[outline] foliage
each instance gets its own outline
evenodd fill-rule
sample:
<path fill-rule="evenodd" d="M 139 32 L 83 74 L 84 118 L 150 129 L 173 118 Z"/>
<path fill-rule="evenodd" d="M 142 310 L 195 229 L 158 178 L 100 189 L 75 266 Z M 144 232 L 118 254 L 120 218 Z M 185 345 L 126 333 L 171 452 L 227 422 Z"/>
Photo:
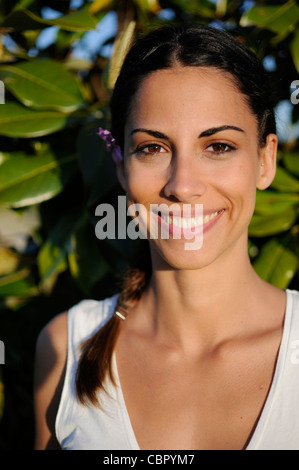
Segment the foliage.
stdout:
<path fill-rule="evenodd" d="M 36 335 L 48 320 L 84 297 L 104 298 L 117 289 L 117 277 L 136 250 L 128 240 L 98 240 L 95 236 L 95 207 L 102 202 L 114 203 L 119 192 L 113 165 L 96 133 L 98 126 L 109 127 L 108 101 L 123 56 L 134 35 L 166 22 L 198 21 L 226 29 L 250 46 L 270 68 L 277 104 L 290 103 L 291 83 L 299 77 L 299 6 L 297 1 L 267 1 L 245 2 L 237 0 L 80 0 L 2 0 L 0 7 L 0 79 L 5 83 L 5 104 L 0 106 L 0 297 L 1 301 L 0 324 L 1 339 L 5 344 L 5 364 L 0 371 L 0 419 L 2 412 L 0 448 L 31 448 L 33 439 L 32 383 L 32 368 Z M 249 252 L 254 266 L 262 277 L 281 288 L 298 288 L 298 232 L 299 178 L 298 141 L 297 136 L 284 138 L 280 144 L 277 175 L 270 189 L 257 194 L 256 210 L 250 228 Z M 83 59 L 75 55 L 79 46 L 86 49 L 91 33 L 102 29 L 103 20 L 117 17 L 117 28 L 108 32 L 106 43 L 92 44 L 92 53 L 87 50 Z M 299 118 L 299 106 L 293 105 L 289 129 L 293 129 Z M 55 39 L 42 47 L 41 40 L 47 32 L 56 34 Z M 113 45 L 111 59 L 106 49 Z"/>

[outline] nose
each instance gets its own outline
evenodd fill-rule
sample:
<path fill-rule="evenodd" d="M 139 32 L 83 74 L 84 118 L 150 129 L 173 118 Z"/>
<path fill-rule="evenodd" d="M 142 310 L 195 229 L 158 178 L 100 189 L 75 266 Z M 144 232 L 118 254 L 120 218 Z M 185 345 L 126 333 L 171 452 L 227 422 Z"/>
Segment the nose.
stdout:
<path fill-rule="evenodd" d="M 200 170 L 199 165 L 197 165 L 195 159 L 184 159 L 176 158 L 171 168 L 171 172 L 167 182 L 164 188 L 164 194 L 166 197 L 176 201 L 185 203 L 194 201 L 205 193 L 206 189 L 206 184 L 203 175 Z"/>

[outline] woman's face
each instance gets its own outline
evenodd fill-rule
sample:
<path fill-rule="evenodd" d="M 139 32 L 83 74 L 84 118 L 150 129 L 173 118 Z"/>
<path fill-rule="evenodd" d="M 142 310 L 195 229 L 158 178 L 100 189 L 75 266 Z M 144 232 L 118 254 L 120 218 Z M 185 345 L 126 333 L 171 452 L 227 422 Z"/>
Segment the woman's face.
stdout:
<path fill-rule="evenodd" d="M 143 80 L 131 104 L 131 110 L 125 129 L 124 167 L 118 166 L 119 179 L 127 194 L 128 205 L 141 203 L 147 216 L 148 234 L 154 258 L 164 265 L 185 269 L 197 269 L 230 252 L 239 256 L 240 250 L 247 250 L 247 229 L 254 210 L 256 188 L 264 189 L 272 182 L 275 171 L 276 135 L 268 136 L 267 145 L 261 149 L 258 147 L 257 122 L 244 98 L 234 85 L 229 75 L 214 68 L 176 67 L 155 72 Z M 169 231 L 169 237 L 149 237 L 150 221 L 154 221 Z M 203 208 L 203 218 L 182 217 L 183 204 L 187 204 L 191 211 L 197 208 Z M 204 240 L 197 248 L 186 249 L 186 232 L 189 248 L 192 242 L 190 227 L 199 241 L 201 232 Z M 175 214 L 157 214 L 157 206 L 169 208 L 173 203 L 178 210 Z M 187 232 L 182 229 L 188 226 Z"/>

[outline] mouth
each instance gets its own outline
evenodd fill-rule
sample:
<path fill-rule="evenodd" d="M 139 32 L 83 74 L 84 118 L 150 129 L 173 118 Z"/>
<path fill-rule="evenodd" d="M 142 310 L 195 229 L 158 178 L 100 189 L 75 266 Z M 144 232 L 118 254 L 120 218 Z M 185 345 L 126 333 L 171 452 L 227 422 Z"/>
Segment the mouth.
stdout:
<path fill-rule="evenodd" d="M 163 212 L 159 212 L 155 214 L 160 222 L 162 230 L 162 233 L 171 235 L 175 238 L 185 238 L 189 239 L 197 235 L 198 236 L 203 233 L 209 230 L 216 222 L 221 216 L 224 213 L 225 209 L 221 209 L 212 212 L 206 213 L 199 215 L 192 213 L 187 216 L 182 213 L 178 214 Z"/>
<path fill-rule="evenodd" d="M 159 213 L 159 217 L 169 225 L 171 225 L 183 229 L 191 229 L 208 223 L 218 216 L 224 209 L 217 211 L 202 216 L 196 217 L 188 217 L 177 215 L 171 215 L 167 214 Z"/>

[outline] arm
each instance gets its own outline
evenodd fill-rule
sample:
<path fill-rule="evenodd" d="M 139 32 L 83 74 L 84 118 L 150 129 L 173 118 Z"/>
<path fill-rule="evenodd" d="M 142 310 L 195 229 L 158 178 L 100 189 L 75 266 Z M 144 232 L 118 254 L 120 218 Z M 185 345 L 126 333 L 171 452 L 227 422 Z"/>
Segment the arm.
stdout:
<path fill-rule="evenodd" d="M 36 432 L 35 450 L 60 449 L 55 434 L 55 421 L 63 385 L 67 354 L 67 312 L 57 316 L 47 325 L 43 329 L 39 335 L 36 348 L 34 384 L 34 393 Z"/>

